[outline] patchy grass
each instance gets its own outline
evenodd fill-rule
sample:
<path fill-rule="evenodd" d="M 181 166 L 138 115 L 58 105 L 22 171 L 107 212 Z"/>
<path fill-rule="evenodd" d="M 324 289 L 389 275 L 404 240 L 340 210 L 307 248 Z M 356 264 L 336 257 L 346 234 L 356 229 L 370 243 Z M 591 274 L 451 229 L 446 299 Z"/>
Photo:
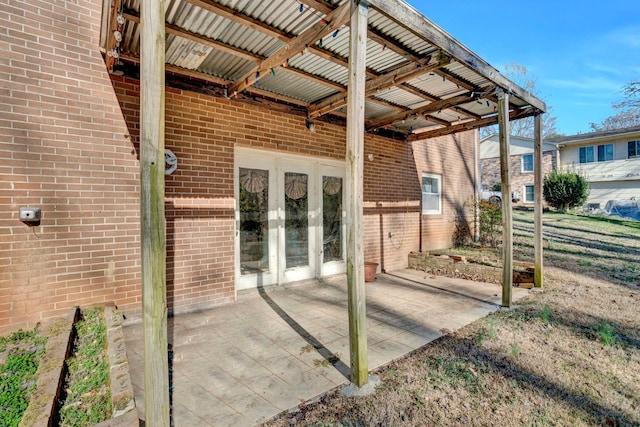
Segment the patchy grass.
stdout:
<path fill-rule="evenodd" d="M 534 426 L 579 425 L 640 426 L 640 338 L 640 319 L 637 312 L 640 301 L 640 222 L 580 215 L 548 213 L 544 215 L 545 255 L 545 288 L 543 292 L 533 291 L 512 310 L 497 312 L 426 345 L 403 359 L 395 361 L 378 371 L 383 383 L 372 396 L 347 399 L 336 391 L 266 424 L 272 426 L 376 426 L 515 425 Z M 531 213 L 514 211 L 514 258 L 525 261 L 533 259 L 533 229 Z"/>
<path fill-rule="evenodd" d="M 36 374 L 39 362 L 44 353 L 46 338 L 40 336 L 38 328 L 28 331 L 18 331 L 7 337 L 0 337 L 0 427 L 18 426 L 26 409 L 36 384 Z"/>
<path fill-rule="evenodd" d="M 91 426 L 110 418 L 112 413 L 109 383 L 109 364 L 106 352 L 106 328 L 104 320 L 104 312 L 102 307 L 86 309 L 82 311 L 82 319 L 75 324 L 77 334 L 74 355 L 66 361 L 68 372 L 65 390 L 66 397 L 60 411 L 60 426 Z"/>

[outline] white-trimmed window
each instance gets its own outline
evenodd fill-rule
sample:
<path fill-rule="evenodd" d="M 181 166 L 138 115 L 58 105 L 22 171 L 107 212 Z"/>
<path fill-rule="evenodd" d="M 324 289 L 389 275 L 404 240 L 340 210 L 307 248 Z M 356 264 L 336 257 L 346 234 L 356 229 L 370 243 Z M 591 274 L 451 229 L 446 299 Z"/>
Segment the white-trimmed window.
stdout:
<path fill-rule="evenodd" d="M 441 183 L 441 175 L 436 174 L 422 173 L 422 214 L 441 214 L 441 192 L 442 188 Z"/>
<path fill-rule="evenodd" d="M 614 148 L 613 144 L 605 144 L 601 145 L 597 145 L 597 160 L 598 162 L 607 161 L 612 161 L 614 157 Z"/>
<path fill-rule="evenodd" d="M 602 145 L 582 147 L 579 148 L 579 163 L 588 163 L 595 162 L 612 161 L 614 157 L 614 148 L 613 144 L 602 144 Z"/>
<path fill-rule="evenodd" d="M 521 169 L 523 173 L 526 172 L 533 172 L 534 170 L 534 159 L 533 154 L 524 154 L 521 156 L 522 162 L 521 160 L 522 169 Z"/>
<path fill-rule="evenodd" d="M 534 192 L 534 185 L 530 184 L 531 185 L 525 185 L 524 188 L 524 203 L 534 203 L 535 199 Z"/>
<path fill-rule="evenodd" d="M 594 147 L 592 146 L 588 146 L 586 147 L 580 147 L 579 150 L 579 163 L 590 163 L 595 161 L 594 154 Z"/>

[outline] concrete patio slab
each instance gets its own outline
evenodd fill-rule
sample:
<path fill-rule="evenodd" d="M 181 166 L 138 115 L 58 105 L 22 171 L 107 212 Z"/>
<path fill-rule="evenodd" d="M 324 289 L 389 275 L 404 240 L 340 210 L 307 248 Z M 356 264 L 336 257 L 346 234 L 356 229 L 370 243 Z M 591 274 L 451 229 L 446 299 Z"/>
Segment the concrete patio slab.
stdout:
<path fill-rule="evenodd" d="M 349 351 L 346 276 L 341 275 L 323 279 L 240 292 L 237 303 L 201 312 L 169 318 L 169 339 L 173 352 L 171 363 L 172 383 L 173 420 L 175 426 L 252 426 L 332 389 L 349 383 Z M 369 369 L 374 370 L 443 335 L 442 329 L 455 330 L 498 309 L 501 302 L 501 289 L 499 285 L 433 276 L 417 270 L 403 270 L 377 276 L 377 281 L 368 283 L 366 288 L 369 356 Z M 128 359 L 140 418 L 144 420 L 143 342 L 142 324 L 127 325 L 124 329 Z M 513 288 L 514 301 L 527 294 L 528 290 Z"/>

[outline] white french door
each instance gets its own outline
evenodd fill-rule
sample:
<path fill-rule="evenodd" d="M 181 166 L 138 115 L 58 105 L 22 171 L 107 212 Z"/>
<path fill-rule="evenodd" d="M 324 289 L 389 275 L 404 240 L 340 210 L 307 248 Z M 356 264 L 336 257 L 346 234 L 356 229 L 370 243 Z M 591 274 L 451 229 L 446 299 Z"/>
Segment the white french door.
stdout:
<path fill-rule="evenodd" d="M 235 164 L 236 227 L 236 290 L 278 283 L 283 283 L 334 274 L 345 271 L 344 248 L 344 164 L 337 162 L 237 148 Z"/>

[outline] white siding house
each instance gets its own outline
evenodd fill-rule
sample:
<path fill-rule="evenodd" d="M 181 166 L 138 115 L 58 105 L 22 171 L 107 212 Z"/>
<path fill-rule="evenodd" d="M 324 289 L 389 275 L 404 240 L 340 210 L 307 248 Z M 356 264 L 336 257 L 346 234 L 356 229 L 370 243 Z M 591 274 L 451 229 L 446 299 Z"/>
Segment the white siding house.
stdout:
<path fill-rule="evenodd" d="M 574 168 L 585 175 L 591 186 L 591 190 L 587 204 L 599 204 L 602 208 L 608 200 L 640 199 L 640 126 L 617 130 L 597 132 L 550 139 L 546 141 L 558 144 L 560 167 L 565 169 Z"/>

